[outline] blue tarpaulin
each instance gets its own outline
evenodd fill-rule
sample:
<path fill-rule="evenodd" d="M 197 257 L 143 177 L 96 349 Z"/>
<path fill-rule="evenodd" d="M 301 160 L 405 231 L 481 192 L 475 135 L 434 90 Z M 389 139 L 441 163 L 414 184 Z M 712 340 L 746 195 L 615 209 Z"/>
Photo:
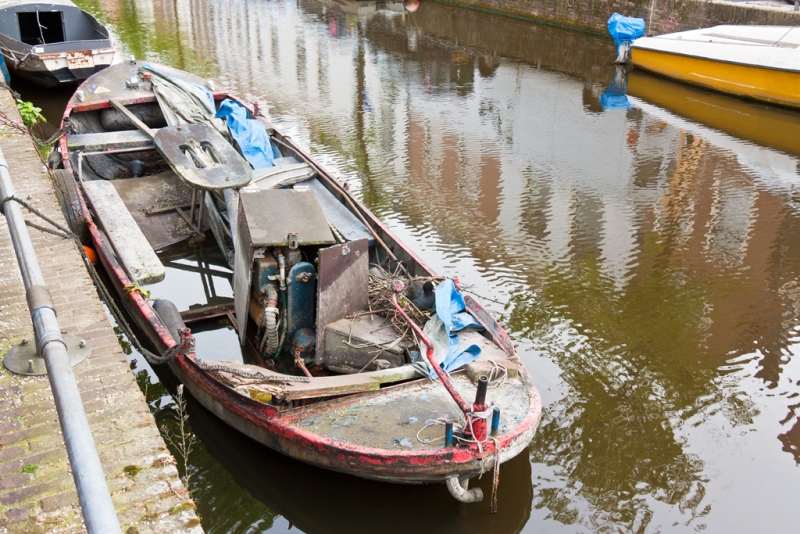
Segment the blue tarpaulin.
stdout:
<path fill-rule="evenodd" d="M 2 75 L 5 82 L 6 83 L 10 83 L 10 77 L 5 61 L 4 57 L 0 54 L 0 72 Z"/>
<path fill-rule="evenodd" d="M 436 357 L 442 368 L 448 372 L 455 370 L 478 358 L 481 352 L 481 348 L 474 344 L 464 348 L 460 347 L 458 332 L 467 328 L 482 329 L 481 325 L 469 313 L 465 311 L 466 307 L 463 297 L 451 279 L 446 279 L 437 286 L 435 292 L 435 304 L 436 314 L 428 321 L 443 330 L 444 336 L 430 336 L 443 338 L 445 335 L 448 342 L 447 351 L 443 358 Z M 429 376 L 433 379 L 437 377 L 435 370 L 431 368 Z M 427 324 L 425 331 L 429 330 Z"/>
<path fill-rule="evenodd" d="M 221 104 L 215 117 L 226 119 L 231 134 L 249 163 L 256 169 L 266 168 L 274 165 L 273 160 L 281 156 L 271 142 L 265 127 L 260 121 L 248 118 L 248 113 L 245 107 L 237 102 L 227 98 Z"/>
<path fill-rule="evenodd" d="M 601 94 L 600 101 L 603 108 L 607 111 L 618 109 L 627 110 L 633 108 L 632 104 L 628 100 L 626 94 L 627 79 L 623 69 L 617 66 L 614 79 L 606 91 Z"/>
<path fill-rule="evenodd" d="M 643 36 L 645 31 L 645 23 L 644 19 L 638 18 L 626 17 L 615 12 L 608 20 L 608 30 L 614 41 L 617 46 L 624 42 L 629 42 Z"/>

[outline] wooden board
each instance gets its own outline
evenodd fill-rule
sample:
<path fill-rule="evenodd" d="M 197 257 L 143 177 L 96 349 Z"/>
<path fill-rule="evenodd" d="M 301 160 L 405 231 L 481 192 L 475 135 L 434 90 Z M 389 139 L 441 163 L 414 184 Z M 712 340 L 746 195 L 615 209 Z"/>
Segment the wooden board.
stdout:
<path fill-rule="evenodd" d="M 421 377 L 413 366 L 408 365 L 398 368 L 354 374 L 325 377 L 311 377 L 308 382 L 283 382 L 279 380 L 262 382 L 266 388 L 274 391 L 279 390 L 279 395 L 284 397 L 286 401 L 357 393 L 376 390 L 383 384 L 405 381 Z M 211 364 L 218 363 L 230 368 L 238 369 L 249 373 L 260 374 L 266 377 L 279 377 L 286 376 L 264 368 L 233 361 L 223 361 L 221 362 L 207 362 Z M 223 375 L 236 381 L 236 375 L 226 373 L 222 371 Z M 250 382 L 253 389 L 258 389 L 258 383 Z"/>
<path fill-rule="evenodd" d="M 171 171 L 152 176 L 115 180 L 111 181 L 118 194 L 152 247 L 157 250 L 158 248 L 195 234 L 175 210 L 165 211 L 158 209 L 178 205 L 185 205 L 191 202 L 192 191 Z M 158 212 L 149 216 L 147 212 Z"/>
<path fill-rule="evenodd" d="M 70 150 L 75 150 L 107 148 L 132 148 L 140 146 L 144 148 L 153 147 L 152 138 L 138 130 L 128 130 L 126 131 L 110 132 L 79 134 L 71 134 L 67 136 L 67 145 Z"/>
<path fill-rule="evenodd" d="M 83 188 L 93 207 L 114 248 L 121 263 L 132 279 L 140 285 L 144 285 L 159 282 L 165 278 L 165 269 L 153 249 L 119 195 L 111 182 L 103 180 L 83 181 Z"/>

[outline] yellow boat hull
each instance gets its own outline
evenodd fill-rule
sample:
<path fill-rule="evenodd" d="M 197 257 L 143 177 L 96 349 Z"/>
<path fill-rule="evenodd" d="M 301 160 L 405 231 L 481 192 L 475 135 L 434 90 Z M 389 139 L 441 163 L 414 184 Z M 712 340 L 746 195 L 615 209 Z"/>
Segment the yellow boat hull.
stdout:
<path fill-rule="evenodd" d="M 631 51 L 631 60 L 634 66 L 660 75 L 694 85 L 733 95 L 791 107 L 800 108 L 800 72 L 767 68 L 726 62 L 666 52 L 638 48 L 634 46 Z"/>

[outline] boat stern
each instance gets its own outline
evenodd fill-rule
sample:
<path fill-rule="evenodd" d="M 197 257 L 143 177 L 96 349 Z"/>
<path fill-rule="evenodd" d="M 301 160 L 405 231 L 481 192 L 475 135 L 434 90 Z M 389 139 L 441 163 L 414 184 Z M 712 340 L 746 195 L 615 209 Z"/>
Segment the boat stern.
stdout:
<path fill-rule="evenodd" d="M 38 59 L 42 62 L 44 69 L 55 79 L 58 84 L 63 84 L 79 82 L 87 78 L 93 74 L 111 65 L 114 61 L 117 54 L 117 49 L 112 47 L 94 49 L 74 50 L 56 53 L 38 55 Z"/>

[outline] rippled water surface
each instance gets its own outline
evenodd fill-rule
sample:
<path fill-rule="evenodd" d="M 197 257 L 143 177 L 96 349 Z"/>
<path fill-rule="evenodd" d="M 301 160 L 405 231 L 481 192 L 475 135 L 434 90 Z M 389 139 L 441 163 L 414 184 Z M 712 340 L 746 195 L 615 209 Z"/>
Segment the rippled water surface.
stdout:
<path fill-rule="evenodd" d="M 304 466 L 280 456 L 234 432 L 192 403 L 191 428 L 202 440 L 190 458 L 191 488 L 206 532 L 496 532 L 796 532 L 796 504 L 800 489 L 800 182 L 800 116 L 795 112 L 742 102 L 632 72 L 625 97 L 612 86 L 614 53 L 611 40 L 427 2 L 415 13 L 403 12 L 402 4 L 348 1 L 186 0 L 83 0 L 78 3 L 110 26 L 126 53 L 194 72 L 264 105 L 272 119 L 356 190 L 357 194 L 440 273 L 458 276 L 502 318 L 543 396 L 546 414 L 528 453 L 502 466 L 498 516 L 488 515 L 488 504 L 460 506 L 440 487 L 406 487 L 372 483 Z M 191 272 L 169 267 L 179 306 L 231 295 L 226 277 Z M 162 383 L 135 357 L 132 364 L 159 420 L 168 420 L 172 405 Z M 208 350 L 224 352 L 230 332 L 224 326 L 206 333 Z M 215 262 L 197 250 L 199 266 Z"/>

